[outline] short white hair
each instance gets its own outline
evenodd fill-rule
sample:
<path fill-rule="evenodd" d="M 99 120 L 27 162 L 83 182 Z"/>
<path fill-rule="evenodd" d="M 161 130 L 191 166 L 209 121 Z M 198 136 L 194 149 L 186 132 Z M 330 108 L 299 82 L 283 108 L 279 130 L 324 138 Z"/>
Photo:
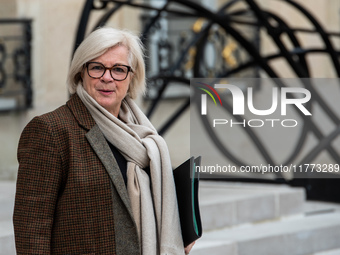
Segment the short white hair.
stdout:
<path fill-rule="evenodd" d="M 86 63 L 102 55 L 111 48 L 118 45 L 125 46 L 128 50 L 128 62 L 133 71 L 132 79 L 131 80 L 128 91 L 128 95 L 133 99 L 145 92 L 146 85 L 145 70 L 144 54 L 143 52 L 144 48 L 141 41 L 138 36 L 131 32 L 126 30 L 117 29 L 109 27 L 101 27 L 89 34 L 79 46 L 75 52 L 70 66 L 67 81 L 67 85 L 70 93 L 74 94 L 78 85 L 82 80 L 81 74 Z"/>

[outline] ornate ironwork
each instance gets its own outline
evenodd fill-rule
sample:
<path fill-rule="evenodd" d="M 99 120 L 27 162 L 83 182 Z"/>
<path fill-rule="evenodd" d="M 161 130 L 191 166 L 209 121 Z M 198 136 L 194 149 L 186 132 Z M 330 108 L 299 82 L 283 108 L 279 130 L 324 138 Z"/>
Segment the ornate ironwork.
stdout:
<path fill-rule="evenodd" d="M 255 0 L 230 0 L 216 12 L 211 11 L 195 1 L 183 0 L 166 0 L 161 8 L 135 1 L 101 0 L 102 6 L 106 12 L 98 21 L 93 29 L 106 23 L 110 17 L 123 7 L 140 8 L 151 12 L 142 16 L 142 40 L 147 45 L 154 43 L 158 46 L 158 69 L 152 70 L 148 69 L 148 81 L 156 91 L 147 114 L 150 118 L 164 95 L 165 90 L 174 83 L 189 86 L 191 77 L 236 77 L 241 75 L 245 77 L 257 77 L 260 71 L 265 73 L 269 78 L 281 78 L 270 63 L 277 59 L 284 59 L 294 72 L 297 78 L 311 78 L 312 76 L 307 60 L 308 55 L 322 53 L 329 56 L 337 76 L 340 77 L 339 51 L 332 45 L 331 38 L 340 34 L 327 32 L 312 14 L 299 4 L 291 0 L 281 1 L 295 9 L 314 27 L 310 29 L 303 29 L 291 27 L 285 20 L 277 14 L 261 8 Z M 311 153 L 304 158 L 302 162 L 309 162 L 313 159 L 322 151 L 327 151 L 335 162 L 340 162 L 340 156 L 333 147 L 332 142 L 340 133 L 340 129 L 336 128 L 330 135 L 324 135 L 316 125 L 302 115 L 305 124 L 295 148 L 285 163 L 291 162 L 304 144 L 308 133 L 312 133 L 320 141 Z M 165 36 L 160 35 L 156 41 L 152 41 L 152 35 L 161 30 L 163 20 L 172 18 L 181 19 L 190 19 L 194 21 L 192 29 L 187 29 L 178 35 L 175 43 Z M 78 29 L 75 48 L 83 40 L 91 11 L 98 10 L 94 6 L 94 0 L 86 0 Z M 305 81 L 304 86 L 314 94 L 313 103 L 319 104 L 324 112 L 328 115 L 336 127 L 340 127 L 340 119 L 309 83 Z M 325 47 L 313 48 L 304 48 L 296 35 L 298 33 L 311 33 L 319 35 Z M 259 52 L 260 39 L 259 30 L 265 30 L 276 46 L 277 52 L 265 56 Z M 310 197 L 317 194 L 321 194 L 319 189 L 321 181 L 298 179 L 289 182 L 279 177 L 276 181 L 305 186 Z M 164 134 L 188 107 L 190 102 L 189 98 L 170 116 L 159 130 L 160 134 Z M 259 138 L 251 130 L 246 129 L 249 138 L 259 150 L 268 163 L 274 163 L 274 161 L 264 148 Z M 207 132 L 221 152 L 238 165 L 243 161 L 233 156 L 229 148 L 219 142 L 214 132 Z M 209 65 L 205 57 L 209 49 L 215 52 L 215 65 Z M 340 201 L 339 196 L 331 198 L 330 191 L 322 199 Z M 278 80 L 278 87 L 286 86 Z M 235 5 L 240 2 L 244 3 L 240 7 Z M 227 107 L 226 111 L 231 112 L 231 107 Z M 284 42 L 283 35 L 289 39 Z M 152 52 L 148 52 L 150 60 Z M 228 102 L 223 102 L 224 105 L 228 106 Z M 205 122 L 205 129 L 209 129 Z M 331 185 L 334 189 L 337 185 Z"/>
<path fill-rule="evenodd" d="M 32 39 L 31 23 L 31 19 L 2 19 L 0 22 L 0 26 L 2 27 L 0 35 L 0 112 L 15 111 L 29 109 L 32 105 L 32 96 L 31 61 L 31 37 Z"/>

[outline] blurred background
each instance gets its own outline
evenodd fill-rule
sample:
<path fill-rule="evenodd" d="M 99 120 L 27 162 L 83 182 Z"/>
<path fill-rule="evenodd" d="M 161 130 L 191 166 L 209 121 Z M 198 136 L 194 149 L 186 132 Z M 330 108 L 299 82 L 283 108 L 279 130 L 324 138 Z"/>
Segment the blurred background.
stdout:
<path fill-rule="evenodd" d="M 10 220 L 18 165 L 16 157 L 17 145 L 23 128 L 33 117 L 53 110 L 66 102 L 69 96 L 66 86 L 66 77 L 73 52 L 86 35 L 100 25 L 129 29 L 140 35 L 145 45 L 148 83 L 148 93 L 137 102 L 167 141 L 174 168 L 190 156 L 190 114 L 189 110 L 190 78 L 239 77 L 303 78 L 338 78 L 340 74 L 339 52 L 340 44 L 340 2 L 336 0 L 283 1 L 271 0 L 200 0 L 191 1 L 143 0 L 134 1 L 70 0 L 0 0 L 0 205 L 0 254 L 14 254 L 12 229 Z M 340 218 L 338 212 L 340 197 L 338 180 L 331 175 L 328 180 L 287 179 L 275 178 L 269 181 L 260 179 L 222 182 L 206 181 L 201 184 L 201 202 L 203 227 L 208 234 L 196 246 L 192 253 L 201 254 L 235 254 L 319 254 L 340 254 L 340 246 L 337 242 L 340 237 Z M 321 149 L 332 151 L 330 147 L 338 133 L 331 139 L 325 134 L 316 135 L 318 141 L 327 140 Z M 325 107 L 326 114 L 336 111 L 331 117 L 335 130 L 340 123 L 338 111 Z M 335 150 L 331 153 L 333 162 L 340 162 L 339 152 Z M 251 226 L 244 235 L 244 226 Z M 314 219 L 305 215 L 317 215 Z"/>

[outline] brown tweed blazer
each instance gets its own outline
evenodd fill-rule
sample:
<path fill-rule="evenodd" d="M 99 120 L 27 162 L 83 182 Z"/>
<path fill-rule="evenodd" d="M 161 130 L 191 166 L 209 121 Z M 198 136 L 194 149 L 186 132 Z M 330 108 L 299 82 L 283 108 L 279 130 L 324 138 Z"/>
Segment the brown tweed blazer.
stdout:
<path fill-rule="evenodd" d="M 25 127 L 19 142 L 18 153 L 19 167 L 13 221 L 14 225 L 17 254 L 68 254 L 106 254 L 110 255 L 117 254 L 131 255 L 140 254 L 138 236 L 126 188 L 118 165 L 104 137 L 83 103 L 77 95 L 73 95 L 66 105 L 62 106 L 54 111 L 35 118 Z"/>

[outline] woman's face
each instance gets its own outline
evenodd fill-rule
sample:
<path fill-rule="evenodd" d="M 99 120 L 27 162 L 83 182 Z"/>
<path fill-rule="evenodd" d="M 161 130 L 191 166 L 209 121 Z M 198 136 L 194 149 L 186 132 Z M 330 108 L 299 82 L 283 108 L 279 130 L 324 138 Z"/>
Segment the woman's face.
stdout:
<path fill-rule="evenodd" d="M 124 99 L 127 93 L 132 74 L 129 71 L 127 78 L 122 81 L 116 81 L 112 78 L 109 70 L 106 70 L 104 74 L 101 78 L 93 78 L 89 76 L 87 70 L 83 70 L 83 86 L 89 95 L 93 98 L 103 107 L 115 116 L 117 117 L 118 115 L 122 100 Z M 117 45 L 106 52 L 102 55 L 90 61 L 91 62 L 95 62 L 102 63 L 106 67 L 111 67 L 115 65 L 128 65 L 128 51 L 125 46 Z"/>

